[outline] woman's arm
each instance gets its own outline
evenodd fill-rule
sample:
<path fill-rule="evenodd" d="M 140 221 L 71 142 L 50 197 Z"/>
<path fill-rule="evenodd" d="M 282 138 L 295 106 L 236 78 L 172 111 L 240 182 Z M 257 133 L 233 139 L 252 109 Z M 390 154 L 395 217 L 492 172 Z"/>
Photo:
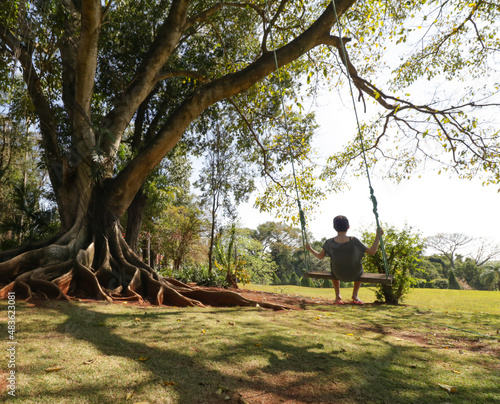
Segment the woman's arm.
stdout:
<path fill-rule="evenodd" d="M 375 254 L 379 246 L 380 242 L 380 238 L 383 233 L 383 229 L 379 228 L 376 233 L 376 236 L 374 241 L 371 247 L 367 248 L 365 251 L 366 254 L 373 255 Z"/>
<path fill-rule="evenodd" d="M 312 253 L 315 257 L 321 260 L 325 257 L 325 251 L 324 249 L 319 253 L 311 247 L 309 243 L 306 243 L 306 249 Z"/>

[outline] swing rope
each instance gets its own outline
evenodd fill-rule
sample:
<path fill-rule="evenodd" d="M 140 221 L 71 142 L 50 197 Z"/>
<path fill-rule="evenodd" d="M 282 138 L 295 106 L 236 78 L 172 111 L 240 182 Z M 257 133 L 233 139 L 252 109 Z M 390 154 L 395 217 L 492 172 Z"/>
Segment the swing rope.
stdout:
<path fill-rule="evenodd" d="M 377 228 L 377 232 L 381 229 L 378 211 L 378 205 L 377 200 L 374 194 L 374 189 L 373 189 L 367 160 L 365 147 L 361 129 L 352 86 L 352 78 L 349 71 L 348 60 L 342 36 L 342 27 L 339 20 L 334 0 L 331 1 L 335 15 L 343 57 L 346 65 L 346 73 L 348 80 L 357 126 L 359 140 L 361 147 L 362 155 L 366 172 L 366 176 L 368 180 L 370 194 L 370 198 L 372 202 Z M 389 276 L 389 267 L 383 238 L 380 234 L 380 246 L 382 254 L 385 272 L 387 279 Z"/>
<path fill-rule="evenodd" d="M 273 38 L 272 29 L 268 4 L 266 0 L 265 4 L 268 23 L 268 29 L 270 37 L 271 45 L 272 46 L 278 81 L 278 85 L 284 125 L 288 140 L 288 149 L 289 151 L 295 190 L 296 194 L 296 200 L 299 211 L 299 219 L 301 226 L 301 234 L 303 247 L 305 254 L 305 260 L 306 272 L 309 272 L 309 255 L 305 247 L 308 242 L 307 237 L 305 216 L 302 209 L 295 167 L 292 151 L 292 138 L 290 134 L 285 104 L 284 103 L 284 99 L 283 90 L 281 82 L 280 70 Z"/>
<path fill-rule="evenodd" d="M 374 192 L 369 171 L 367 158 L 356 105 L 352 85 L 352 79 L 349 71 L 347 55 L 342 37 L 342 27 L 339 20 L 334 0 L 332 0 L 332 4 L 339 33 L 339 37 L 342 50 L 342 54 L 346 64 L 346 71 L 356 120 L 359 139 L 370 192 L 370 197 L 373 207 L 373 212 L 375 217 L 377 232 L 381 229 L 380 221 L 378 211 L 378 204 Z M 278 61 L 272 33 L 271 22 L 268 27 L 276 67 L 281 104 L 283 112 L 284 125 L 289 141 L 288 145 L 296 194 L 296 199 L 299 210 L 299 215 L 301 226 L 302 239 L 306 260 L 306 272 L 309 268 L 308 261 L 309 257 L 305 248 L 307 242 L 306 225 L 305 217 L 301 205 L 295 167 L 292 155 L 291 140 L 291 136 L 288 128 L 288 124 L 280 73 Z M 380 234 L 380 245 L 386 278 L 389 278 L 389 267 L 383 238 Z M 270 15 L 267 0 L 265 2 L 267 18 L 270 21 Z"/>

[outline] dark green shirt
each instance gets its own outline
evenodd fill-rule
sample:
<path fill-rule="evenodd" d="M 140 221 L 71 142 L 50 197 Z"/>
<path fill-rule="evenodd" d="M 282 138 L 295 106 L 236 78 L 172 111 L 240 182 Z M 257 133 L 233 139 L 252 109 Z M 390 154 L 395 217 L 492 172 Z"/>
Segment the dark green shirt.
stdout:
<path fill-rule="evenodd" d="M 350 241 L 343 243 L 337 243 L 333 238 L 328 240 L 324 243 L 323 248 L 327 256 L 330 257 L 330 264 L 332 273 L 338 280 L 348 282 L 357 280 L 363 273 L 362 260 L 365 254 L 367 248 L 360 240 L 355 237 L 350 237 Z"/>

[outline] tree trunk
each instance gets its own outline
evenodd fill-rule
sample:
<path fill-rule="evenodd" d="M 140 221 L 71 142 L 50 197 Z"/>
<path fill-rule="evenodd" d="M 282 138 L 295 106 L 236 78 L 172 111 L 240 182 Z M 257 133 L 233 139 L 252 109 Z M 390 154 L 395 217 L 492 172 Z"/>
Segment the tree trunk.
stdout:
<path fill-rule="evenodd" d="M 208 256 L 208 261 L 209 259 L 208 266 L 208 271 L 209 277 L 212 273 L 213 267 L 213 249 L 214 245 L 216 220 L 215 210 L 213 208 L 212 211 L 212 219 L 210 237 L 210 242 Z"/>
<path fill-rule="evenodd" d="M 136 195 L 133 200 L 127 211 L 128 215 L 127 220 L 127 225 L 125 239 L 133 251 L 137 254 L 140 252 L 139 247 L 139 242 L 143 220 L 143 213 L 147 198 L 144 194 L 142 186 Z"/>
<path fill-rule="evenodd" d="M 395 305 L 399 304 L 399 299 L 397 295 L 394 290 L 392 285 L 388 285 L 382 284 L 381 286 L 383 291 L 385 302 L 385 303 Z"/>
<path fill-rule="evenodd" d="M 233 274 L 231 270 L 228 270 L 226 277 L 226 281 L 231 287 L 236 289 L 238 288 L 237 281 L 235 274 Z"/>
<path fill-rule="evenodd" d="M 16 298 L 30 300 L 36 298 L 68 300 L 73 299 L 93 299 L 110 301 L 129 301 L 147 302 L 156 305 L 191 306 L 255 306 L 257 302 L 246 299 L 237 293 L 229 291 L 210 291 L 184 284 L 174 279 L 161 277 L 150 267 L 141 261 L 123 238 L 119 221 L 110 211 L 106 205 L 103 191 L 106 187 L 96 189 L 86 214 L 77 213 L 73 227 L 50 243 L 40 244 L 17 255 L 3 254 L 4 257 L 14 257 L 0 263 L 0 298 L 7 298 L 9 292 L 16 292 Z M 259 303 L 259 306 L 283 310 L 282 306 Z"/>

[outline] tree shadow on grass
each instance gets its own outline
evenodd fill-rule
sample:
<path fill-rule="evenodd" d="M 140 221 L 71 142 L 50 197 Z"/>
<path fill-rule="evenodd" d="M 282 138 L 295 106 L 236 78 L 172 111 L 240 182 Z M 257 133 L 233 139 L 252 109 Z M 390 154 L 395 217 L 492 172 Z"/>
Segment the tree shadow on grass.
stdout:
<path fill-rule="evenodd" d="M 387 330 L 378 322 L 372 324 L 377 331 L 376 337 L 339 336 L 332 328 L 332 339 L 316 341 L 312 334 L 307 340 L 297 338 L 293 333 L 271 329 L 269 321 L 245 320 L 245 311 L 249 308 L 204 309 L 205 322 L 196 323 L 201 311 L 170 309 L 152 309 L 144 312 L 104 313 L 94 309 L 92 305 L 65 303 L 49 305 L 67 318 L 57 329 L 58 333 L 91 344 L 103 355 L 98 361 L 110 360 L 113 364 L 107 375 L 94 374 L 93 382 L 74 380 L 75 387 L 43 392 L 43 398 L 54 402 L 103 403 L 130 402 L 126 400 L 127 393 L 134 392 L 131 402 L 143 401 L 162 403 L 279 403 L 402 403 L 481 402 L 467 399 L 485 397 L 485 392 L 472 388 L 460 396 L 448 396 L 433 379 L 439 373 L 423 348 L 405 344 L 386 338 Z M 235 332 L 217 326 L 218 317 L 226 319 L 230 314 L 246 323 Z M 179 325 L 180 317 L 189 317 L 184 328 Z M 271 318 L 267 310 L 254 315 Z M 208 335 L 201 327 L 207 323 L 211 323 Z M 444 355 L 434 360 L 447 361 Z M 92 364 L 88 364 L 87 372 L 92 372 Z M 303 321 L 299 326 L 306 327 Z"/>

